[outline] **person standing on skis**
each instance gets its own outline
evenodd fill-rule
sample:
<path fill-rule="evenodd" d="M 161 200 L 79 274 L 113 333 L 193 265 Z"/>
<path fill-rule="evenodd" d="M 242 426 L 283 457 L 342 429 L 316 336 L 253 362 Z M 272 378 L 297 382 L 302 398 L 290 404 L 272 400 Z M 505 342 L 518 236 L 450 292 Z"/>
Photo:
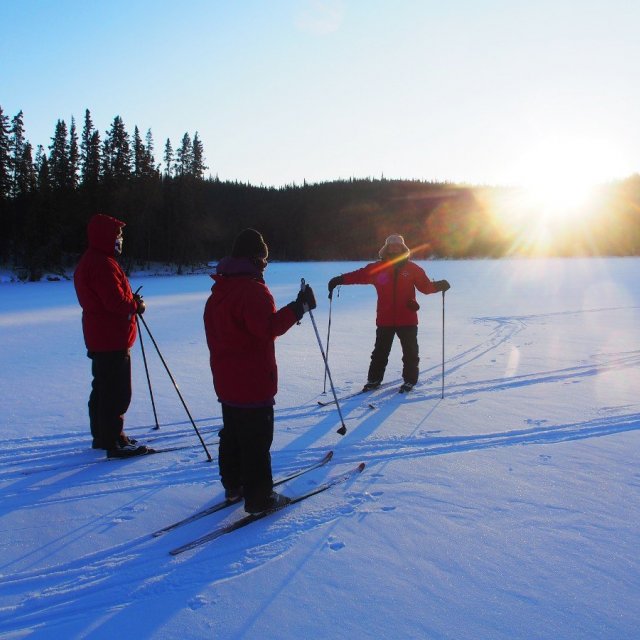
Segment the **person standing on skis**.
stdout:
<path fill-rule="evenodd" d="M 235 501 L 243 497 L 245 512 L 255 514 L 286 503 L 289 499 L 273 491 L 273 483 L 270 451 L 274 430 L 274 406 L 277 389 L 277 367 L 275 353 L 275 339 L 286 332 L 301 319 L 304 313 L 317 306 L 310 285 L 299 292 L 296 300 L 277 310 L 272 295 L 265 283 L 263 273 L 267 265 L 268 248 L 261 234 L 253 229 L 245 229 L 235 239 L 231 254 L 218 263 L 210 296 L 205 304 L 204 323 L 214 387 L 222 408 L 223 427 L 219 434 L 219 469 L 226 500 Z"/>
<path fill-rule="evenodd" d="M 92 360 L 92 389 L 88 403 L 90 424 L 94 449 L 106 449 L 108 457 L 124 458 L 148 453 L 148 448 L 124 433 L 124 416 L 130 404 L 132 395 L 130 350 L 137 336 L 136 314 L 143 314 L 146 308 L 141 296 L 132 292 L 129 281 L 115 258 L 122 253 L 124 221 L 102 214 L 94 214 L 88 224 L 88 248 L 81 258 L 74 274 L 74 284 L 78 300 L 82 308 L 82 327 L 88 357 Z"/>
<path fill-rule="evenodd" d="M 446 280 L 431 281 L 423 269 L 410 260 L 410 251 L 401 235 L 393 234 L 388 237 L 379 252 L 380 261 L 369 264 L 358 270 L 331 278 L 328 283 L 329 299 L 333 294 L 333 290 L 340 285 L 370 284 L 375 286 L 377 293 L 377 324 L 375 345 L 372 353 L 367 382 L 364 386 L 363 391 L 373 390 L 381 386 L 395 334 L 400 339 L 403 356 L 403 383 L 399 391 L 403 393 L 409 391 L 417 384 L 419 371 L 419 349 L 417 339 L 418 311 L 420 307 L 416 299 L 416 289 L 425 295 L 447 290 L 451 287 Z"/>

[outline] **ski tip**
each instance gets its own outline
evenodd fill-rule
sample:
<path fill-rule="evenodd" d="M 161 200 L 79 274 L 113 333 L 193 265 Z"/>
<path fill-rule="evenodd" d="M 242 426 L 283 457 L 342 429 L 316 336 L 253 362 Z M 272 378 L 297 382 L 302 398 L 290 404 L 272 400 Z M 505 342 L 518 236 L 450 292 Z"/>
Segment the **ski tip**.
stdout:
<path fill-rule="evenodd" d="M 358 466 L 357 468 L 359 472 L 362 472 L 366 466 L 364 462 L 361 462 Z"/>
<path fill-rule="evenodd" d="M 334 454 L 333 450 L 331 450 L 326 454 L 325 459 L 328 461 L 330 461 L 332 458 Z"/>
<path fill-rule="evenodd" d="M 336 432 L 341 435 L 345 435 L 347 432 L 346 426 L 344 425 L 342 425 Z"/>

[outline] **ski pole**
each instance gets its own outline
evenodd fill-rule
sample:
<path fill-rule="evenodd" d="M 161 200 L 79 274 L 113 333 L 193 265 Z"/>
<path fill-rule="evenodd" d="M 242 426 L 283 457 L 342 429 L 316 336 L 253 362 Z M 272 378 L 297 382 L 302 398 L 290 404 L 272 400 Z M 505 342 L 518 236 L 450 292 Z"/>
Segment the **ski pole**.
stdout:
<path fill-rule="evenodd" d="M 328 299 L 330 300 L 329 313 L 327 334 L 326 347 L 326 359 L 328 363 L 329 350 L 330 340 L 331 324 L 332 304 L 332 296 Z M 327 370 L 325 367 L 323 391 L 323 394 L 326 394 Z"/>
<path fill-rule="evenodd" d="M 211 462 L 212 458 L 200 433 L 193 419 L 184 399 L 172 374 L 165 360 L 162 355 L 158 346 L 146 322 L 142 316 L 139 317 L 145 328 L 169 376 L 186 412 L 197 435 L 203 447 L 209 462 Z"/>
<path fill-rule="evenodd" d="M 308 311 L 314 329 L 325 366 L 325 372 L 327 373 L 335 402 L 337 407 L 341 422 L 341 427 L 336 431 L 341 435 L 347 434 L 347 429 L 343 417 L 340 406 L 333 383 L 328 363 L 314 317 L 311 308 Z M 304 290 L 306 283 L 304 277 L 301 280 L 301 290 Z"/>
<path fill-rule="evenodd" d="M 154 416 L 155 424 L 154 430 L 159 430 L 159 425 L 151 382 L 148 368 L 143 339 L 142 333 L 140 328 L 139 317 L 136 313 L 136 322 L 142 354 L 144 365 L 151 401 Z"/>
<path fill-rule="evenodd" d="M 157 414 L 148 367 L 142 333 L 140 327 L 138 313 L 135 317 L 140 342 L 144 365 L 150 396 L 155 423 L 154 430 L 160 430 Z M 142 288 L 142 284 L 134 293 L 134 296 L 138 294 Z"/>
<path fill-rule="evenodd" d="M 442 291 L 442 387 L 441 398 L 444 399 L 445 360 L 445 291 Z"/>

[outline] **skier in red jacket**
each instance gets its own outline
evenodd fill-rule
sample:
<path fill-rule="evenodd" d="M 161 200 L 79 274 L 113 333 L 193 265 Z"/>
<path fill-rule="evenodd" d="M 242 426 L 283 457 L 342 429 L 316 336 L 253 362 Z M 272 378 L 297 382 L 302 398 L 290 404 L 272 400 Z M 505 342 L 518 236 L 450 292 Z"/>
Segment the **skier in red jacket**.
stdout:
<path fill-rule="evenodd" d="M 130 404 L 132 394 L 130 350 L 136 340 L 137 330 L 135 315 L 144 313 L 145 305 L 140 295 L 133 294 L 128 279 L 114 257 L 122 252 L 124 222 L 103 214 L 96 214 L 89 221 L 88 232 L 89 247 L 82 256 L 74 274 L 74 283 L 78 299 L 82 309 L 82 325 L 87 354 L 92 361 L 92 389 L 88 403 L 91 432 L 93 437 L 93 448 L 106 449 L 108 457 L 128 457 L 147 453 L 147 448 L 126 435 L 123 430 L 125 414 Z"/>
<path fill-rule="evenodd" d="M 223 427 L 219 435 L 219 468 L 226 499 L 232 501 L 244 496 L 245 512 L 257 513 L 287 502 L 287 498 L 273 491 L 270 449 L 273 440 L 275 396 L 277 392 L 277 367 L 275 353 L 275 338 L 282 335 L 301 319 L 304 312 L 316 307 L 313 291 L 307 284 L 295 301 L 277 310 L 272 296 L 263 279 L 263 272 L 267 265 L 268 249 L 261 234 L 253 229 L 245 229 L 235 239 L 231 255 L 220 261 L 212 278 L 215 282 L 204 309 L 204 323 L 215 390 L 222 407 Z"/>
<path fill-rule="evenodd" d="M 416 289 L 425 295 L 447 290 L 451 287 L 446 280 L 431 281 L 422 268 L 409 260 L 410 252 L 401 235 L 393 234 L 388 237 L 379 252 L 380 261 L 369 264 L 358 270 L 334 277 L 328 283 L 329 297 L 332 298 L 334 288 L 339 285 L 370 284 L 375 286 L 377 293 L 376 339 L 368 374 L 368 380 L 363 389 L 365 391 L 376 389 L 381 386 L 395 334 L 400 338 L 403 355 L 403 383 L 399 390 L 403 393 L 409 391 L 414 387 L 418 380 L 419 349 L 417 339 L 418 311 L 420 307 L 416 300 Z"/>

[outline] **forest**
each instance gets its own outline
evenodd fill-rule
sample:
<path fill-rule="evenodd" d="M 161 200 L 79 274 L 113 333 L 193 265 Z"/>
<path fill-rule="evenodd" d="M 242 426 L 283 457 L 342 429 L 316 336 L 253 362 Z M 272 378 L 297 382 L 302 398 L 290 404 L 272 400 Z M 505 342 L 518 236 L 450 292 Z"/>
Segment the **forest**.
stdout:
<path fill-rule="evenodd" d="M 45 272 L 63 272 L 73 266 L 86 246 L 86 222 L 95 212 L 107 213 L 125 221 L 127 267 L 157 262 L 174 264 L 179 273 L 183 268 L 216 260 L 227 253 L 237 232 L 248 225 L 261 230 L 270 248 L 271 259 L 284 261 L 371 260 L 389 233 L 402 233 L 416 258 L 464 258 L 549 255 L 564 256 L 640 255 L 640 175 L 601 185 L 579 209 L 564 217 L 541 211 L 539 205 L 528 202 L 520 188 L 381 178 L 351 178 L 319 183 L 270 187 L 220 180 L 205 165 L 204 145 L 197 132 L 185 134 L 175 148 L 167 138 L 158 162 L 151 128 L 143 135 L 137 126 L 130 134 L 119 115 L 101 136 L 87 108 L 80 133 L 75 121 L 58 120 L 48 148 L 27 141 L 22 110 L 11 118 L 0 109 L 0 214 L 4 231 L 0 238 L 0 262 L 28 280 L 39 280 Z"/>

